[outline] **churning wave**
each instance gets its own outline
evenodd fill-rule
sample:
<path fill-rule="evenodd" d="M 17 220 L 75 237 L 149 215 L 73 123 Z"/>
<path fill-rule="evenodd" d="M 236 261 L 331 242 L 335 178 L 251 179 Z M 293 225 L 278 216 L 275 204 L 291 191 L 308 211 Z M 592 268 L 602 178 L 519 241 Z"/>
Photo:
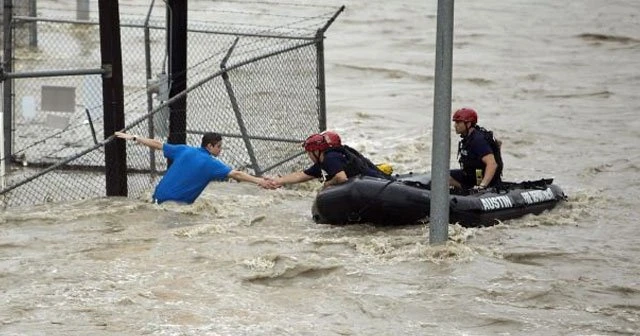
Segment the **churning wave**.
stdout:
<path fill-rule="evenodd" d="M 613 92 L 606 90 L 602 90 L 604 91 L 586 92 L 581 92 L 561 94 L 553 94 L 545 95 L 545 97 L 550 98 L 576 98 L 591 97 L 608 98 L 614 94 Z"/>
<path fill-rule="evenodd" d="M 586 41 L 592 42 L 603 43 L 601 42 L 608 43 L 618 43 L 625 44 L 640 43 L 640 39 L 624 36 L 612 35 L 596 33 L 583 33 L 578 35 L 578 37 Z"/>
<path fill-rule="evenodd" d="M 422 82 L 428 82 L 433 81 L 433 76 L 429 75 L 424 75 L 418 74 L 396 69 L 392 69 L 375 67 L 371 67 L 361 66 L 342 64 L 338 64 L 337 67 L 349 70 L 353 70 L 361 72 L 380 74 L 386 77 L 391 79 L 406 78 L 410 78 Z"/>

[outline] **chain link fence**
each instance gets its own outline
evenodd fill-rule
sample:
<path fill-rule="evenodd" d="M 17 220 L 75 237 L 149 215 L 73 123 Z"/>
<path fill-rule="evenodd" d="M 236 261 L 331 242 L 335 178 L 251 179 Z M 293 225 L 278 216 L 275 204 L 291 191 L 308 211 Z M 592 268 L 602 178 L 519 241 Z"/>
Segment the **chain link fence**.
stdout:
<path fill-rule="evenodd" d="M 220 158 L 233 167 L 256 175 L 285 173 L 302 168 L 306 164 L 300 144 L 306 136 L 324 127 L 323 32 L 342 9 L 318 13 L 319 7 L 295 6 L 313 13 L 295 16 L 289 10 L 287 15 L 292 21 L 279 20 L 276 26 L 217 24 L 190 23 L 188 31 L 187 90 L 168 100 L 169 86 L 178 84 L 167 76 L 166 22 L 156 17 L 121 17 L 121 29 L 125 118 L 125 130 L 130 133 L 166 141 L 169 127 L 169 103 L 183 96 L 187 98 L 186 143 L 197 147 L 204 132 L 217 132 L 223 135 L 224 143 Z M 13 78 L 13 132 L 12 157 L 2 178 L 4 184 L 0 196 L 3 207 L 25 206 L 106 196 L 104 145 L 115 138 L 103 132 L 102 80 L 100 75 Z M 100 69 L 100 38 L 98 22 L 51 18 L 46 19 L 27 16 L 15 16 L 11 26 L 14 40 L 25 32 L 37 30 L 37 47 L 23 37 L 14 44 L 13 71 L 17 73 L 69 69 Z M 129 197 L 140 197 L 151 191 L 168 166 L 161 152 L 127 142 L 127 184 Z"/>

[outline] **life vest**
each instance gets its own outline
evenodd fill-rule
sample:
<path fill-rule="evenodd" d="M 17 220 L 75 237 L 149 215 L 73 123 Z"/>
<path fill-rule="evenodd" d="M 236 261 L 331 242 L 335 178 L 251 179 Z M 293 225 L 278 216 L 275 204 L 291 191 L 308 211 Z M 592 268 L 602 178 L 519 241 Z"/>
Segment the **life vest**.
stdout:
<path fill-rule="evenodd" d="M 490 147 L 493 153 L 496 162 L 498 166 L 495 174 L 490 184 L 494 184 L 501 181 L 503 167 L 503 163 L 500 150 L 501 144 L 494 136 L 492 132 L 476 124 L 474 132 L 468 135 L 461 140 L 458 145 L 458 156 L 459 162 L 465 174 L 472 176 L 476 176 L 476 170 L 481 169 L 483 177 L 484 175 L 486 166 L 480 157 L 476 154 L 471 152 L 469 144 L 474 139 L 471 137 L 482 137 Z"/>
<path fill-rule="evenodd" d="M 370 176 L 374 173 L 376 177 L 391 179 L 391 176 L 384 173 L 378 167 L 356 150 L 346 145 L 341 146 L 328 149 L 327 151 L 336 151 L 344 155 L 347 161 L 344 170 L 348 178 L 360 175 Z"/>

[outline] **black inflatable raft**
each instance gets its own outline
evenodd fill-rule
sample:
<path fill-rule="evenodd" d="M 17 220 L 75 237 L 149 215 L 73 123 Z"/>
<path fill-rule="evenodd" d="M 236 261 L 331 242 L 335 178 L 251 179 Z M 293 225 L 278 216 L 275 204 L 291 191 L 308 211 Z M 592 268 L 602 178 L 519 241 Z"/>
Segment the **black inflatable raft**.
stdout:
<path fill-rule="evenodd" d="M 337 224 L 371 223 L 381 225 L 399 225 L 414 224 L 424 220 L 428 220 L 430 204 L 430 176 L 422 174 L 409 174 L 400 176 L 394 181 L 368 177 L 353 178 L 344 184 L 328 188 L 318 193 L 312 209 L 314 221 L 318 223 Z M 541 180 L 518 182 L 505 182 L 498 188 L 490 188 L 474 193 L 458 190 L 450 190 L 450 222 L 469 227 L 494 225 L 500 221 L 519 217 L 529 214 L 537 214 L 553 208 L 567 198 L 561 188 L 553 183 L 553 179 L 539 179 Z"/>

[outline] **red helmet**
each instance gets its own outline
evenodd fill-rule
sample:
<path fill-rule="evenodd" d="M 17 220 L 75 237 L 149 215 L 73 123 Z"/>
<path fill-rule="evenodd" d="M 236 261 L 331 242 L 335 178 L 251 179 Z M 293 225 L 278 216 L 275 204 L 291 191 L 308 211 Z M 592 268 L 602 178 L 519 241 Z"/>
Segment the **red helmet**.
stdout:
<path fill-rule="evenodd" d="M 330 147 L 338 147 L 342 146 L 341 141 L 341 139 L 338 133 L 337 133 L 333 131 L 327 130 L 320 133 L 320 134 L 324 136 L 325 140 L 329 146 Z"/>
<path fill-rule="evenodd" d="M 475 110 L 471 108 L 461 108 L 456 111 L 453 115 L 452 120 L 455 121 L 471 122 L 474 126 L 476 124 L 478 120 L 478 116 Z"/>
<path fill-rule="evenodd" d="M 318 151 L 323 151 L 329 148 L 330 146 L 325 139 L 324 135 L 318 134 L 317 133 L 311 135 L 307 138 L 303 144 L 304 149 L 308 152 L 313 151 L 320 150 Z"/>

